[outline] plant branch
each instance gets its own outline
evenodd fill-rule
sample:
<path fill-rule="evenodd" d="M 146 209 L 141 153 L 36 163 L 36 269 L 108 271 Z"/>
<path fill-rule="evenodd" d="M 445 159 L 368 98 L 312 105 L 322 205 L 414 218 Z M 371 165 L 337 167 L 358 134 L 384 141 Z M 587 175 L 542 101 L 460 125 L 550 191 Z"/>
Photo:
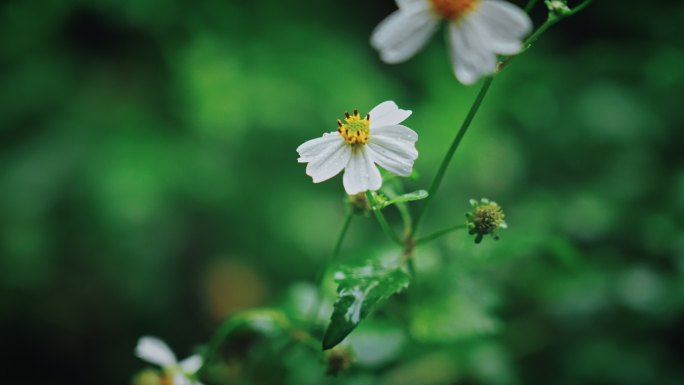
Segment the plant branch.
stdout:
<path fill-rule="evenodd" d="M 468 227 L 466 224 L 462 224 L 454 226 L 436 232 L 430 235 L 420 238 L 416 241 L 416 245 L 424 244 L 438 238 L 442 236 L 458 230 L 465 229 Z"/>
<path fill-rule="evenodd" d="M 429 204 L 434 197 L 441 184 L 451 160 L 472 122 L 493 80 L 493 77 L 487 77 L 460 128 L 445 156 L 432 182 L 428 191 L 429 195 L 424 201 L 419 210 L 414 222 L 410 237 L 414 237 Z"/>

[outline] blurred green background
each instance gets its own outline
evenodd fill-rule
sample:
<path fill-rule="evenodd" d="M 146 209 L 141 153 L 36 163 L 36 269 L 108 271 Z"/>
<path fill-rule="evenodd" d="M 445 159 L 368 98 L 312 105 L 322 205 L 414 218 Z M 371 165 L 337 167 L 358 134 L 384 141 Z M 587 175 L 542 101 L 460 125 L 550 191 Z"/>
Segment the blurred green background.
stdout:
<path fill-rule="evenodd" d="M 146 364 L 132 355 L 137 338 L 148 333 L 162 337 L 183 357 L 209 338 L 222 319 L 240 309 L 277 303 L 315 280 L 316 271 L 329 254 L 345 213 L 341 177 L 314 186 L 296 161 L 296 146 L 335 128 L 335 119 L 357 106 L 362 112 L 389 98 L 415 114 L 405 123 L 419 133 L 418 180 L 407 181 L 407 189 L 426 188 L 478 88 L 459 85 L 451 73 L 441 33 L 413 60 L 395 67 L 382 64 L 367 42 L 374 26 L 396 8 L 392 1 L 150 1 L 9 0 L 0 4 L 0 376 L 3 383 L 126 384 Z M 498 241 L 475 245 L 465 232 L 451 235 L 417 251 L 419 283 L 407 294 L 420 300 L 408 307 L 405 294 L 388 302 L 357 333 L 357 344 L 370 344 L 349 373 L 335 380 L 322 378 L 322 366 L 314 354 L 297 350 L 260 364 L 277 378 L 245 377 L 234 383 L 304 384 L 335 383 L 372 384 L 683 384 L 684 372 L 678 352 L 684 342 L 684 129 L 684 44 L 681 33 L 684 3 L 597 1 L 585 11 L 551 29 L 532 50 L 515 60 L 495 81 L 426 218 L 423 233 L 463 221 L 469 198 L 489 197 L 505 207 L 509 227 Z M 370 218 L 355 220 L 343 257 L 368 245 L 389 245 Z M 536 26 L 546 17 L 542 4 L 532 13 Z"/>

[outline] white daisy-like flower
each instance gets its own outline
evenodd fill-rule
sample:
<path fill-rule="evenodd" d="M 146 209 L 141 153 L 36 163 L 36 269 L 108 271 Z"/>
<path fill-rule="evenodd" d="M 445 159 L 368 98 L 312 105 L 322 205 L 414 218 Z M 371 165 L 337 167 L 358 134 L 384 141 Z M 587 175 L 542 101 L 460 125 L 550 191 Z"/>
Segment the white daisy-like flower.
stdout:
<path fill-rule="evenodd" d="M 165 342 L 155 337 L 146 336 L 140 338 L 135 349 L 135 355 L 146 361 L 160 366 L 164 372 L 164 379 L 163 384 L 176 385 L 203 385 L 194 378 L 195 373 L 201 368 L 203 361 L 201 355 L 194 355 L 178 362 L 175 355 Z"/>
<path fill-rule="evenodd" d="M 344 169 L 343 184 L 347 194 L 352 195 L 370 190 L 375 191 L 381 187 L 382 179 L 376 164 L 399 176 L 409 176 L 418 153 L 415 146 L 418 136 L 412 129 L 399 124 L 411 115 L 412 111 L 399 109 L 393 101 L 385 101 L 372 109 L 364 118 L 356 109 L 352 115 L 346 113 L 344 121 L 337 119 L 338 128 L 336 132 L 325 133 L 322 137 L 307 141 L 297 148 L 299 163 L 307 163 L 306 172 L 317 183 L 330 179 Z"/>
<path fill-rule="evenodd" d="M 522 48 L 522 39 L 532 31 L 532 23 L 528 15 L 521 9 L 515 5 L 502 0 L 396 0 L 399 9 L 390 15 L 377 26 L 371 37 L 371 45 L 379 51 L 382 60 L 388 63 L 397 63 L 407 60 L 423 47 L 439 26 L 442 19 L 448 22 L 448 37 L 453 70 L 458 80 L 464 84 L 473 84 L 482 76 L 494 73 L 497 67 L 497 54 L 512 55 L 520 52 Z"/>

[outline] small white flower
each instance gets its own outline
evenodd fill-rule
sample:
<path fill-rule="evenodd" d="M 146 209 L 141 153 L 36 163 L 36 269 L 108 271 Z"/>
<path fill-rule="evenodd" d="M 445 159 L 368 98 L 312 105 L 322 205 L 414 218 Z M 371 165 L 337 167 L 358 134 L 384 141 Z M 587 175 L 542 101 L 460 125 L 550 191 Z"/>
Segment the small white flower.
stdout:
<path fill-rule="evenodd" d="M 508 55 L 519 53 L 522 48 L 522 38 L 531 32 L 532 22 L 526 13 L 516 5 L 500 0 L 396 0 L 399 9 L 390 15 L 377 26 L 371 37 L 371 45 L 379 51 L 382 60 L 388 63 L 397 63 L 407 60 L 423 47 L 437 29 L 441 20 L 446 20 L 449 24 L 448 36 L 453 69 L 458 80 L 464 84 L 472 84 L 482 76 L 495 73 L 497 65 L 497 54 Z"/>
<path fill-rule="evenodd" d="M 166 343 L 155 337 L 146 336 L 140 338 L 136 347 L 135 352 L 136 356 L 146 361 L 160 366 L 163 370 L 167 381 L 163 383 L 175 385 L 203 385 L 193 378 L 196 372 L 201 368 L 203 361 L 200 355 L 194 355 L 178 362 L 175 355 L 171 350 Z"/>
<path fill-rule="evenodd" d="M 402 176 L 408 176 L 412 173 L 413 164 L 418 155 L 415 144 L 419 136 L 411 129 L 399 124 L 411 115 L 412 111 L 399 109 L 393 101 L 385 101 L 374 108 L 363 118 L 355 109 L 353 115 L 346 114 L 344 122 L 338 119 L 338 132 L 325 133 L 322 137 L 307 141 L 297 148 L 299 163 L 308 163 L 306 173 L 313 178 L 315 184 L 331 178 L 344 169 L 343 184 L 347 194 L 351 195 L 371 190 L 377 190 L 381 187 L 382 179 L 376 163 L 392 173 Z"/>

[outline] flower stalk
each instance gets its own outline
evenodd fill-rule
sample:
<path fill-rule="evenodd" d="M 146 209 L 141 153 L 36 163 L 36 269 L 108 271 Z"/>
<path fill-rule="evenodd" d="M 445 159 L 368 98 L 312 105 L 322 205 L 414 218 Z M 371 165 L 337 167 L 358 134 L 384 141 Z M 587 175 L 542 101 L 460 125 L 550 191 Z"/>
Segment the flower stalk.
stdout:
<path fill-rule="evenodd" d="M 447 169 L 455 153 L 467 132 L 485 97 L 493 81 L 493 77 L 487 77 L 480 90 L 458 132 L 444 157 L 436 174 L 428 190 L 429 194 L 421 206 L 416 217 L 411 231 L 409 236 L 413 239 L 429 204 L 434 197 L 441 184 Z"/>

